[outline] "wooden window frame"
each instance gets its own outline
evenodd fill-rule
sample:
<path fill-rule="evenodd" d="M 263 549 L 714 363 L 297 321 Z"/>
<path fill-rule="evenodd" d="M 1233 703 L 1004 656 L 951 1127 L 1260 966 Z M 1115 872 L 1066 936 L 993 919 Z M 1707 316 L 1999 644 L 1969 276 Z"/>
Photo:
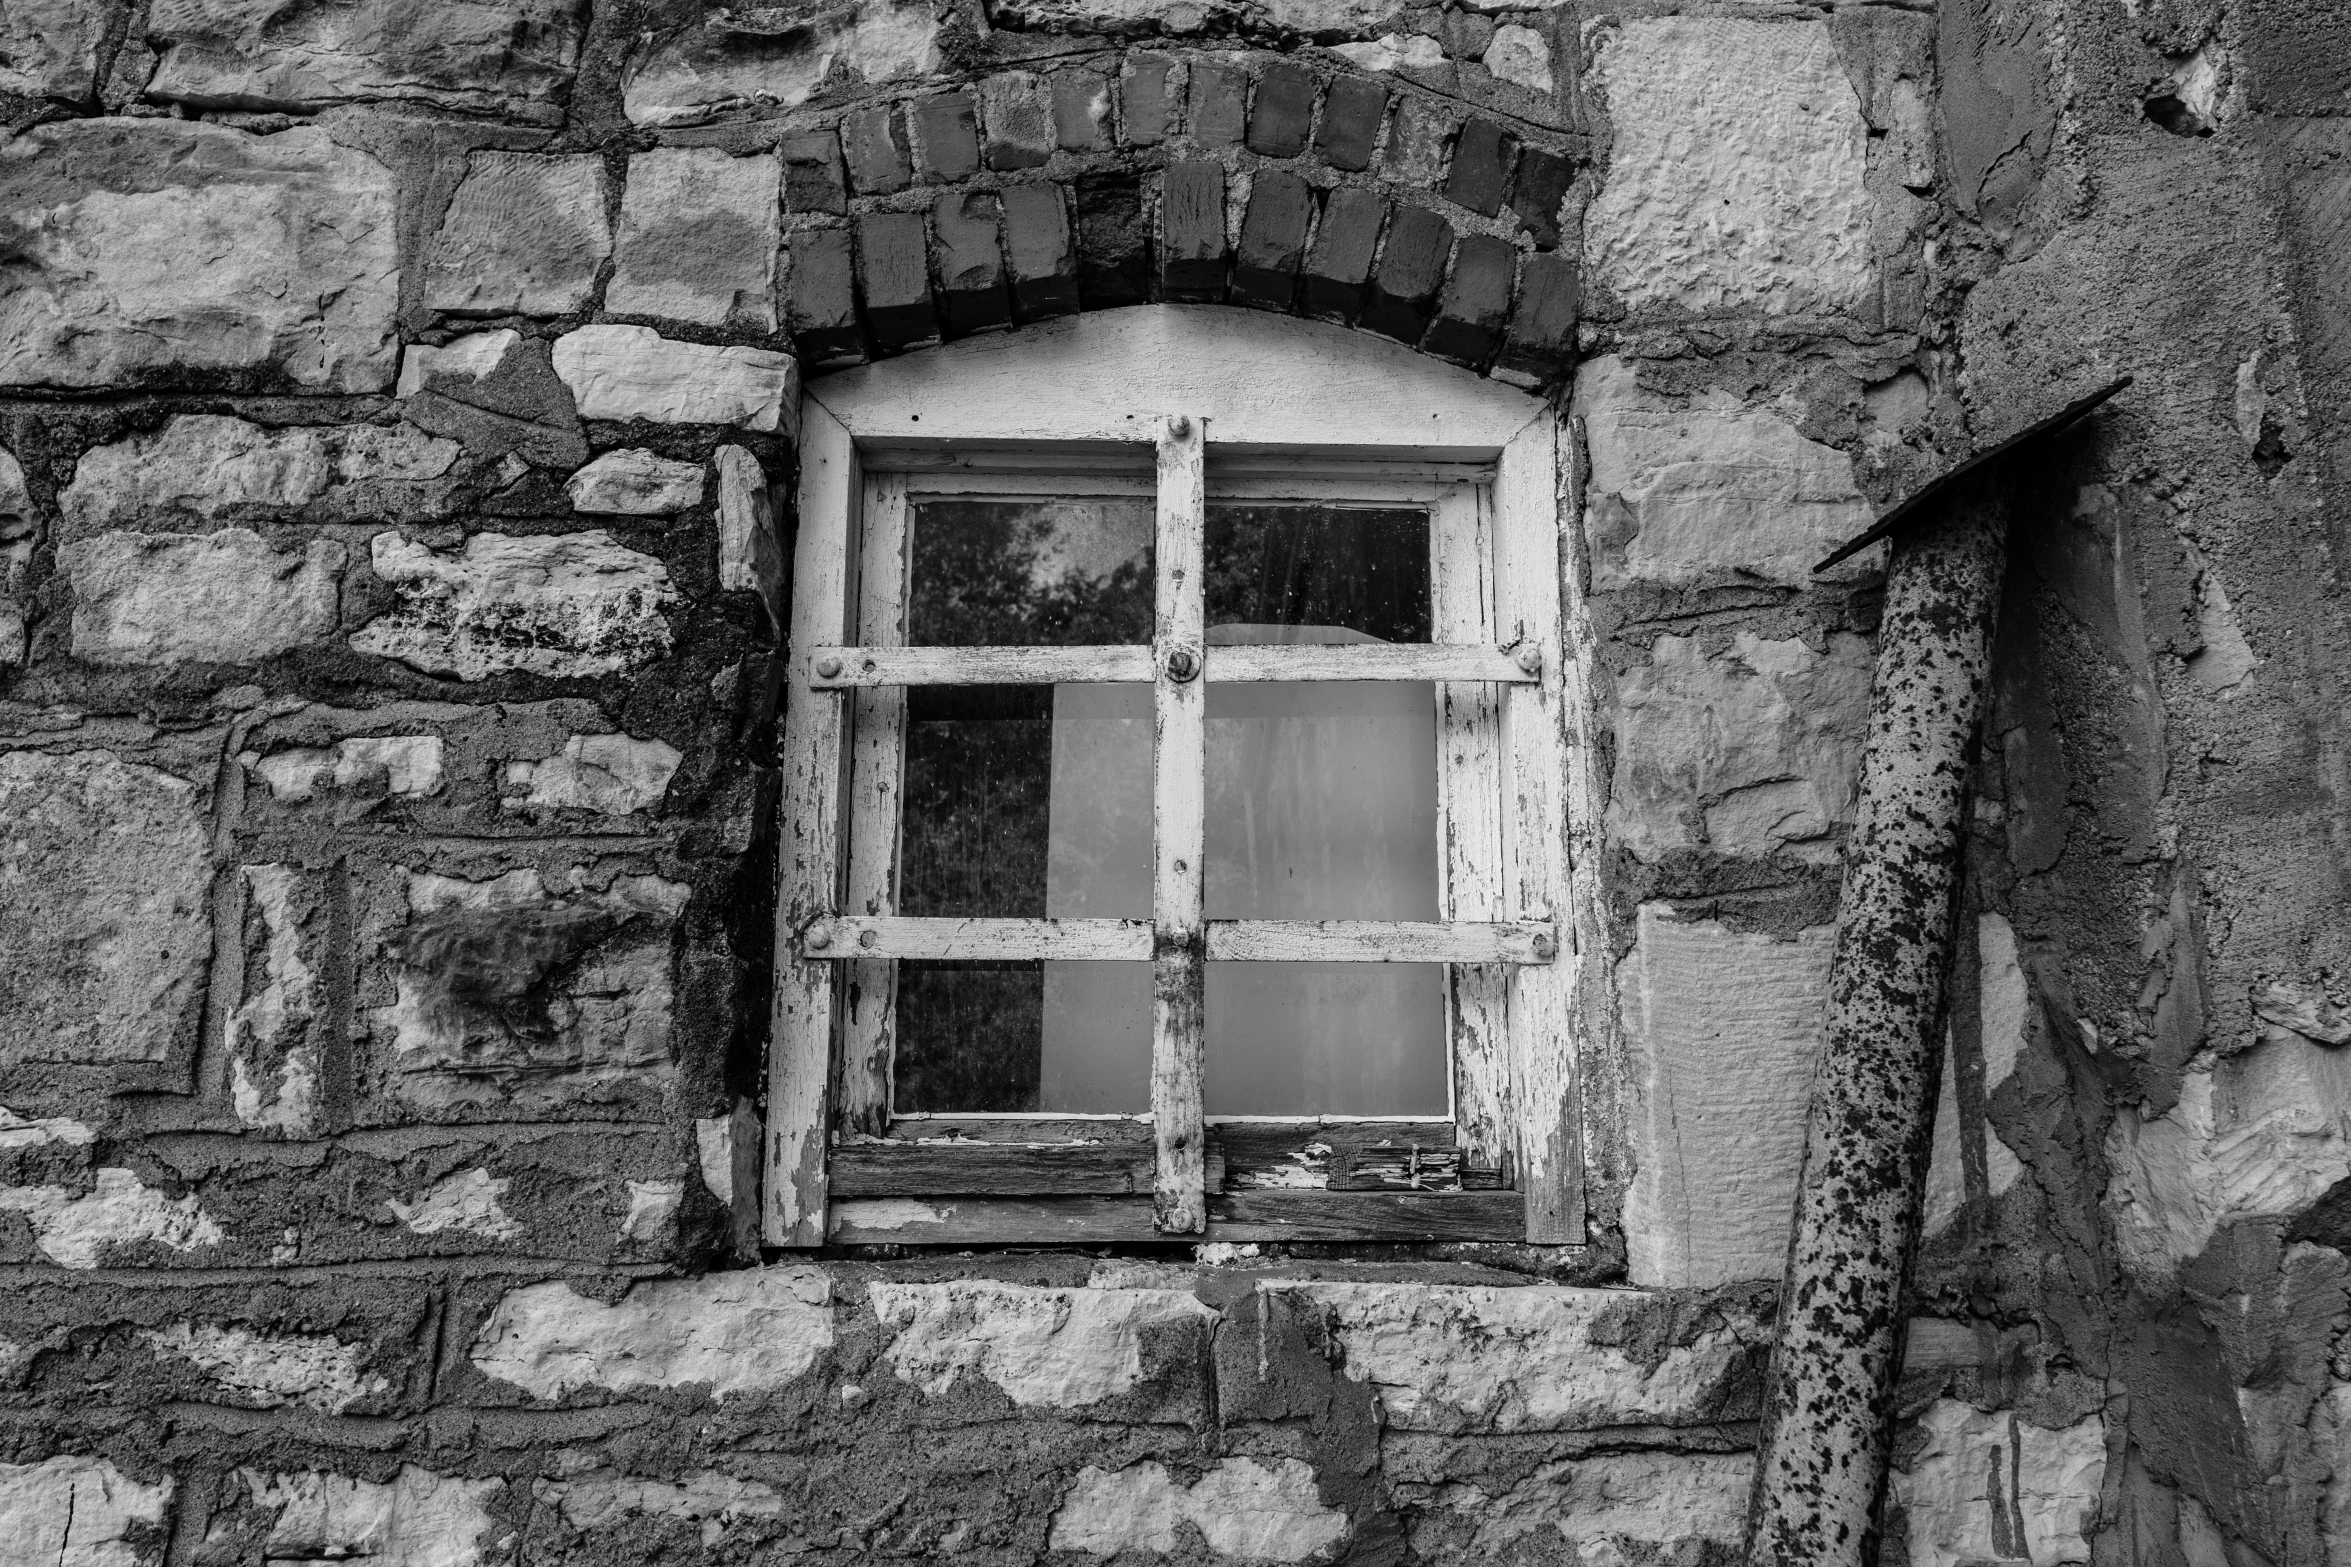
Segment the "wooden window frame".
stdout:
<path fill-rule="evenodd" d="M 1557 417 L 1540 401 L 1342 329 L 1199 307 L 1143 307 L 956 345 L 815 381 L 805 391 L 793 601 L 784 688 L 780 888 L 762 1209 L 767 1244 L 1077 1242 L 1143 1240 L 1584 1242 L 1572 919 L 1569 738 L 1577 672 L 1564 640 Z M 1156 843 L 1153 920 L 914 920 L 888 914 L 906 684 L 1110 680 L 1153 685 Z M 1445 919 L 1434 923 L 1209 921 L 1201 919 L 1205 684 L 1211 679 L 1431 679 L 1438 685 Z M 1142 1116 L 891 1114 L 887 1084 L 895 958 L 1146 957 L 1155 963 L 1152 1112 Z M 1257 1117 L 1211 1121 L 1200 1112 L 1202 962 L 1302 959 L 1448 961 L 1451 1117 Z M 911 494 L 1154 493 L 1160 554 L 1150 647 L 967 649 L 903 648 L 906 524 Z M 1428 646 L 1205 648 L 1198 556 L 1212 461 L 1218 498 L 1413 500 L 1431 509 L 1434 621 Z"/>

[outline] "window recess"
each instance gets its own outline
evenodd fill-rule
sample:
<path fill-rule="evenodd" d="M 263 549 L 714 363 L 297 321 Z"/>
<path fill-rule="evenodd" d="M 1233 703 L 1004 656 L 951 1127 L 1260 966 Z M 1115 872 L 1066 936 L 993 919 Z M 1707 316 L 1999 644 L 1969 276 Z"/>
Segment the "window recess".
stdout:
<path fill-rule="evenodd" d="M 908 400 L 891 384 L 902 360 L 810 389 L 784 727 L 782 890 L 764 1206 L 769 1243 L 1583 1240 L 1566 883 L 1564 701 L 1552 418 L 1540 405 L 1483 382 L 1436 400 L 1449 445 L 1295 439 L 1351 431 L 1347 409 L 1306 416 L 1090 407 L 1107 440 L 986 442 L 1004 411 L 961 414 L 950 363 Z M 1092 365 L 1104 395 L 1133 392 L 1115 339 Z M 1413 360 L 1412 378 L 1453 376 Z"/>

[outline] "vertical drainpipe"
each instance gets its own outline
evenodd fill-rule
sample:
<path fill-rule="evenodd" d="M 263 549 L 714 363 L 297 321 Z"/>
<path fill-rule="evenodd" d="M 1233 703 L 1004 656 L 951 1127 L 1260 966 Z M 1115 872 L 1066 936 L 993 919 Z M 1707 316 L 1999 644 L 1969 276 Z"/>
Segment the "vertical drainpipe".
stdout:
<path fill-rule="evenodd" d="M 2072 424 L 2128 383 L 2127 376 L 1930 485 L 1821 565 L 1825 568 L 1879 537 L 1892 537 L 1857 815 L 1842 887 L 1826 1019 L 1764 1401 L 1745 1550 L 1749 1567 L 1873 1567 L 1892 1442 L 1909 1276 L 1916 1249 L 1941 1062 L 1947 972 L 1966 787 L 1988 682 L 1990 652 L 2005 570 L 2010 516 L 2001 459 Z"/>

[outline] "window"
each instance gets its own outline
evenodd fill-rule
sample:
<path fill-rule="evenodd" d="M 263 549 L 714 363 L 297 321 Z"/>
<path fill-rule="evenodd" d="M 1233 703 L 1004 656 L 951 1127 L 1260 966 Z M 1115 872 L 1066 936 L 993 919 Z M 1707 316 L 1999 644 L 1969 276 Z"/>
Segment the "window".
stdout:
<path fill-rule="evenodd" d="M 784 734 L 783 845 L 765 1212 L 770 1243 L 1096 1241 L 1166 1238 L 1580 1241 L 1565 740 L 1571 666 L 1563 658 L 1554 418 L 1539 401 L 1344 330 L 1213 309 L 1150 306 L 892 360 L 811 384 L 806 399 Z"/>

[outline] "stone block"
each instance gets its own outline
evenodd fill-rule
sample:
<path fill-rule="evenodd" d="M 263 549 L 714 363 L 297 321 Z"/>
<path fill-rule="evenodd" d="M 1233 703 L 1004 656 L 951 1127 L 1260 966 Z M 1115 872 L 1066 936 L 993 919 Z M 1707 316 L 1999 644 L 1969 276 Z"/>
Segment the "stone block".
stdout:
<path fill-rule="evenodd" d="M 665 615 L 679 600 L 665 567 L 655 558 L 624 548 L 600 530 L 558 535 L 474 534 L 452 555 L 388 532 L 376 535 L 371 546 L 374 573 L 397 590 L 397 606 L 363 626 L 350 640 L 355 650 L 398 660 L 426 673 L 472 682 L 516 671 L 556 678 L 591 678 L 637 669 L 667 654 L 673 638 Z"/>
<path fill-rule="evenodd" d="M 1819 863 L 1835 859 L 1834 832 L 1851 821 L 1869 701 L 1873 661 L 1867 639 L 1839 632 L 1817 651 L 1799 639 L 1768 640 L 1742 630 L 1720 656 L 1706 657 L 1697 637 L 1662 636 L 1652 645 L 1651 662 L 1620 677 L 1616 767 L 1607 821 L 1618 843 L 1642 860 L 1654 861 L 1671 850 L 1703 846 L 1728 855 L 1761 856 L 1784 851 Z"/>
<path fill-rule="evenodd" d="M 622 207 L 614 273 L 606 289 L 606 310 L 767 332 L 775 329 L 774 274 L 780 227 L 780 161 L 772 155 L 737 157 L 707 148 L 663 148 L 632 155 Z"/>
<path fill-rule="evenodd" d="M 473 153 L 428 251 L 424 276 L 424 301 L 429 309 L 460 314 L 564 315 L 584 310 L 591 304 L 596 273 L 612 251 L 611 218 L 602 158 L 593 154 L 545 156 L 484 149 Z"/>
<path fill-rule="evenodd" d="M 788 354 L 740 346 L 721 347 L 673 341 L 644 326 L 598 325 L 579 328 L 557 340 L 553 353 L 553 369 L 575 397 L 581 418 L 731 425 L 772 432 L 788 419 L 796 425 L 799 387 L 796 361 Z"/>
<path fill-rule="evenodd" d="M 1361 326 L 1407 343 L 1417 343 L 1423 334 L 1453 249 L 1454 232 L 1450 224 L 1429 209 L 1406 205 L 1394 209 L 1359 320 Z"/>
<path fill-rule="evenodd" d="M 411 425 L 263 426 L 219 415 L 175 415 L 159 429 L 88 450 L 78 461 L 73 477 L 57 497 L 65 539 L 111 530 L 156 531 L 221 523 L 344 522 L 447 512 L 451 486 L 433 482 L 448 478 L 462 451 L 456 441 L 428 436 Z"/>
<path fill-rule="evenodd" d="M 1321 1501 L 1314 1468 L 1300 1459 L 1232 1457 L 1218 1460 L 1194 1477 L 1176 1479 L 1164 1464 L 1150 1460 L 1111 1472 L 1090 1465 L 1082 1469 L 1052 1516 L 1047 1548 L 1109 1558 L 1132 1552 L 1173 1557 L 1185 1544 L 1178 1523 L 1195 1528 L 1217 1560 L 1293 1563 L 1323 1558 L 1351 1532 L 1346 1512 Z"/>
<path fill-rule="evenodd" d="M 562 1521 L 583 1536 L 606 1534 L 619 1527 L 642 1529 L 654 1520 L 680 1529 L 689 1539 L 697 1536 L 705 1547 L 725 1545 L 738 1527 L 761 1533 L 792 1511 L 783 1492 L 766 1483 L 736 1478 L 718 1470 L 685 1471 L 675 1483 L 605 1469 L 533 1482 L 533 1496 L 562 1515 Z M 535 1516 L 548 1517 L 544 1507 Z"/>
<path fill-rule="evenodd" d="M 1151 251 L 1150 234 L 1139 181 L 1130 176 L 1081 176 L 1077 183 L 1077 214 L 1080 294 L 1088 308 L 1103 309 L 1145 302 L 1151 293 Z"/>
<path fill-rule="evenodd" d="M 1353 172 L 1368 169 L 1387 110 L 1388 90 L 1374 79 L 1344 75 L 1332 81 L 1324 96 L 1321 121 L 1315 132 L 1315 149 L 1333 167 Z"/>
<path fill-rule="evenodd" d="M 937 268 L 939 303 L 946 333 L 953 337 L 1006 326 L 1010 323 L 1010 301 L 1005 282 L 1000 204 L 993 192 L 944 192 L 934 207 L 932 224 L 937 243 Z"/>
<path fill-rule="evenodd" d="M 37 1061 L 114 1066 L 159 1065 L 192 1051 L 200 1023 L 212 946 L 210 835 L 204 790 L 186 779 L 100 751 L 53 753 L 13 749 L 0 755 L 0 948 L 12 956 L 0 969 L 0 1064 L 14 1076 Z"/>
<path fill-rule="evenodd" d="M 874 1282 L 867 1294 L 887 1341 L 880 1359 L 898 1380 L 919 1386 L 928 1398 L 943 1399 L 961 1384 L 985 1385 L 1018 1408 L 1063 1411 L 1092 1408 L 1118 1400 L 1132 1419 L 1183 1421 L 1204 1411 L 1210 1340 L 1219 1315 L 1188 1291 L 1163 1289 L 1052 1289 L 984 1280 L 928 1284 Z"/>
<path fill-rule="evenodd" d="M 809 1373 L 835 1342 L 830 1279 L 814 1266 L 774 1266 L 672 1281 L 641 1281 L 611 1305 L 578 1294 L 558 1281 L 507 1291 L 472 1340 L 469 1362 L 480 1377 L 541 1400 L 560 1401 L 575 1391 L 617 1392 L 647 1389 L 701 1388 L 716 1399 L 776 1393 Z"/>
<path fill-rule="evenodd" d="M 1031 321 L 1074 312 L 1078 307 L 1077 258 L 1061 188 L 1056 184 L 1009 186 L 1000 193 L 1015 308 L 1022 320 Z"/>
<path fill-rule="evenodd" d="M 369 874 L 364 899 L 360 1010 L 372 1035 L 371 1088 L 389 1104 L 437 1115 L 529 1116 L 605 1103 L 656 1109 L 674 1075 L 672 943 L 688 889 L 658 876 L 619 873 L 578 867 L 518 868 L 483 880 L 392 866 Z"/>
<path fill-rule="evenodd" d="M 1763 1350 L 1756 1323 L 1725 1313 L 1689 1313 L 1671 1298 L 1624 1290 L 1408 1284 L 1268 1282 L 1259 1288 L 1287 1296 L 1297 1309 L 1320 1315 L 1346 1375 L 1374 1390 L 1387 1430 L 1460 1436 L 1599 1431 L 1617 1427 L 1698 1425 L 1754 1418 Z"/>
<path fill-rule="evenodd" d="M 1330 192 L 1303 270 L 1303 307 L 1309 315 L 1352 323 L 1360 308 L 1386 215 L 1386 204 L 1375 191 L 1361 187 L 1340 187 Z"/>
<path fill-rule="evenodd" d="M 912 161 L 904 124 L 895 105 L 883 105 L 849 114 L 841 123 L 842 149 L 853 186 L 858 195 L 888 194 L 906 187 L 912 180 Z"/>
<path fill-rule="evenodd" d="M 1418 97 L 1405 97 L 1398 103 L 1390 124 L 1382 161 L 1382 173 L 1390 182 L 1422 189 L 1434 189 L 1445 170 L 1446 160 L 1459 124 L 1449 113 Z"/>
<path fill-rule="evenodd" d="M 387 389 L 394 371 L 398 269 L 394 181 L 385 166 L 307 126 L 260 138 L 216 125 L 164 119 L 97 119 L 37 125 L 0 145 L 0 222 L 12 236 L 12 286 L 0 303 L 0 387 L 112 388 L 228 378 L 313 392 L 362 393 Z"/>
<path fill-rule="evenodd" d="M 1249 77 L 1237 66 L 1220 65 L 1195 55 L 1190 66 L 1186 121 L 1190 141 L 1205 149 L 1241 144 L 1245 133 Z"/>
<path fill-rule="evenodd" d="M 782 162 L 784 211 L 793 214 L 845 214 L 847 210 L 847 187 L 839 134 L 831 129 L 786 136 L 778 145 L 778 154 Z"/>
<path fill-rule="evenodd" d="M 700 504 L 706 489 L 705 469 L 699 464 L 668 460 L 642 448 L 606 452 L 573 474 L 566 484 L 566 493 L 575 511 L 600 515 L 671 516 Z"/>
<path fill-rule="evenodd" d="M 203 109 L 252 109 L 307 113 L 343 104 L 391 100 L 546 124 L 558 123 L 573 77 L 586 24 L 585 0 L 488 0 L 418 7 L 355 6 L 315 0 L 207 0 L 155 8 L 148 19 L 147 42 L 161 54 L 147 97 Z"/>
<path fill-rule="evenodd" d="M 1592 79 L 1615 133 L 1607 179 L 1586 213 L 1583 248 L 1596 285 L 1630 310 L 1828 315 L 1859 310 L 1874 297 L 1870 201 L 1865 185 L 1867 130 L 1856 94 L 1822 21 L 1769 22 L 1725 17 L 1636 19 L 1600 34 Z M 1723 71 L 1726 59 L 1741 62 L 1735 75 Z"/>
<path fill-rule="evenodd" d="M 1982 1411 L 1956 1399 L 1937 1399 L 1911 1425 L 1926 1441 L 1891 1477 L 1892 1498 L 1907 1516 L 1909 1559 L 1918 1567 L 1958 1567 L 1959 1563 L 2028 1556 L 2035 1563 L 2078 1564 L 2092 1561 L 2090 1538 L 2099 1521 L 2107 1452 L 2105 1421 L 2097 1414 L 2069 1427 L 2050 1430 L 2009 1411 Z M 2226 1560 L 2214 1540 L 2214 1559 Z"/>
<path fill-rule="evenodd" d="M 1751 1454 L 1637 1451 L 1529 1464 L 1517 1454 L 1498 1472 L 1398 1480 L 1389 1469 L 1397 1501 L 1409 1510 L 1409 1538 L 1416 1559 L 1440 1567 L 1463 1567 L 1496 1561 L 1545 1559 L 1549 1551 L 1561 1551 L 1560 1559 L 1706 1561 L 1737 1551 L 1742 1539 L 1746 1502 L 1755 1462 Z"/>
<path fill-rule="evenodd" d="M 1189 160 L 1169 164 L 1163 175 L 1160 209 L 1160 259 L 1162 291 L 1169 300 L 1218 302 L 1224 293 L 1229 252 L 1226 239 L 1225 176 L 1221 164 L 1206 160 Z"/>
<path fill-rule="evenodd" d="M 1557 248 L 1562 240 L 1560 212 L 1573 178 L 1574 164 L 1565 154 L 1532 147 L 1521 150 L 1507 203 L 1522 229 L 1534 237 L 1540 248 Z"/>
<path fill-rule="evenodd" d="M 975 100 L 970 92 L 954 92 L 917 100 L 906 107 L 915 171 L 923 183 L 952 184 L 969 178 L 980 169 L 980 153 Z"/>
<path fill-rule="evenodd" d="M 99 52 L 113 14 L 107 7 L 87 0 L 16 0 L 0 18 L 0 92 L 70 102 L 83 102 L 96 95 Z"/>
<path fill-rule="evenodd" d="M 1871 525 L 1873 510 L 1859 491 L 1850 455 L 1807 438 L 1771 407 L 1751 407 L 1729 392 L 1713 391 L 1685 400 L 1644 391 L 1633 365 L 1610 356 L 1582 366 L 1577 375 L 1577 400 L 1585 415 L 1592 478 L 1588 489 L 1595 589 L 1616 589 L 1634 583 L 1770 582 L 1802 587 L 1812 582 L 1812 564 Z M 1845 582 L 1876 575 L 1882 568 L 1883 552 L 1873 550 L 1840 568 L 1834 577 Z"/>
<path fill-rule="evenodd" d="M 873 3 L 795 15 L 771 8 L 724 9 L 658 37 L 632 55 L 621 82 L 624 111 L 633 125 L 648 126 L 689 124 L 745 109 L 795 109 L 821 91 L 920 83 L 940 70 L 939 19 L 932 7 L 917 0 L 877 0 Z"/>
<path fill-rule="evenodd" d="M 165 1254 L 208 1252 L 226 1238 L 222 1228 L 192 1195 L 175 1196 L 144 1183 L 132 1169 L 101 1166 L 86 1190 L 64 1186 L 0 1187 L 0 1212 L 23 1213 L 31 1229 L 38 1254 L 50 1264 L 74 1270 L 151 1265 L 162 1261 Z"/>
<path fill-rule="evenodd" d="M 621 817 L 657 810 L 683 757 L 665 742 L 620 734 L 570 735 L 560 752 L 542 759 L 509 762 L 503 771 L 507 809 L 534 812 L 579 811 Z"/>
<path fill-rule="evenodd" d="M 1097 69 L 1074 67 L 1052 72 L 1047 79 L 1051 96 L 1055 143 L 1061 150 L 1076 152 L 1107 151 L 1112 144 L 1112 103 L 1110 77 Z"/>
<path fill-rule="evenodd" d="M 1788 940 L 1731 930 L 1717 922 L 1677 920 L 1668 906 L 1645 903 L 1638 912 L 1633 948 L 1616 966 L 1624 1029 L 1633 1058 L 1635 1176 L 1624 1207 L 1628 1278 L 1644 1287 L 1677 1288 L 1781 1277 L 1814 1068 L 1819 1051 L 1834 931 L 1813 927 Z"/>
<path fill-rule="evenodd" d="M 739 446 L 725 446 L 713 454 L 719 479 L 718 548 L 719 583 L 723 590 L 758 593 L 767 610 L 771 626 L 781 628 L 789 622 L 789 607 L 786 601 L 786 562 L 766 476 L 756 458 Z"/>
<path fill-rule="evenodd" d="M 864 332 L 856 314 L 854 253 L 848 229 L 805 230 L 791 236 L 786 318 L 796 348 L 803 358 L 818 367 L 859 362 L 866 358 Z"/>
<path fill-rule="evenodd" d="M 1531 27 L 1510 23 L 1497 28 L 1481 58 L 1488 72 L 1496 79 L 1511 83 L 1548 98 L 1555 92 L 1552 46 L 1543 32 Z"/>
<path fill-rule="evenodd" d="M 1448 200 L 1488 218 L 1496 215 L 1508 188 L 1517 153 L 1517 138 L 1495 122 L 1474 117 L 1463 126 L 1454 150 L 1444 190 Z"/>
<path fill-rule="evenodd" d="M 1118 90 L 1121 138 L 1129 146 L 1156 146 L 1170 135 L 1175 117 L 1171 89 L 1172 57 L 1133 51 L 1124 57 L 1118 80 Z"/>
<path fill-rule="evenodd" d="M 866 323 L 877 345 L 885 350 L 897 350 L 937 341 L 939 329 L 931 291 L 926 225 L 920 213 L 874 213 L 859 218 L 857 234 L 858 276 Z"/>
<path fill-rule="evenodd" d="M 1496 379 L 1530 388 L 1543 387 L 1564 373 L 1572 363 L 1581 304 L 1581 269 L 1576 259 L 1558 254 L 1537 253 L 1527 256 L 1521 266 L 1519 297 L 1492 373 Z"/>
<path fill-rule="evenodd" d="M 500 1528 L 490 1509 L 504 1491 L 507 1481 L 446 1476 L 413 1464 L 401 1464 L 388 1480 L 378 1481 L 319 1471 L 275 1473 L 246 1467 L 237 1473 L 246 1491 L 244 1512 L 260 1520 L 262 1560 L 310 1561 L 366 1559 L 397 1567 L 483 1567 L 494 1558 L 492 1542 Z"/>
<path fill-rule="evenodd" d="M 1312 189 L 1300 178 L 1280 171 L 1268 170 L 1257 173 L 1242 226 L 1233 271 L 1233 301 L 1286 311 L 1292 307 L 1297 291 L 1297 280 L 1315 210 Z"/>
<path fill-rule="evenodd" d="M 404 351 L 399 389 L 404 417 L 420 428 L 458 440 L 478 458 L 504 458 L 511 454 L 534 466 L 567 470 L 588 461 L 589 451 L 573 391 L 558 374 L 547 342 L 504 329 L 456 338 L 443 347 L 415 344 Z M 412 522 L 437 514 L 407 498 L 387 515 Z"/>
<path fill-rule="evenodd" d="M 1457 248 L 1453 266 L 1422 344 L 1424 351 L 1473 368 L 1482 368 L 1494 355 L 1509 317 L 1518 251 L 1507 241 L 1489 235 L 1465 235 Z"/>
<path fill-rule="evenodd" d="M 260 864 L 241 867 L 245 931 L 239 948 L 246 957 L 235 988 L 225 987 L 232 1002 L 225 1024 L 232 1107 L 241 1126 L 299 1137 L 315 1136 L 322 1126 L 322 1076 L 326 989 L 328 978 L 326 896 L 317 879 L 292 864 Z M 429 793 L 440 786 L 438 738 L 426 736 L 344 741 L 332 756 L 332 772 L 384 771 L 388 794 Z M 267 760 L 279 765 L 272 791 L 280 798 L 305 798 L 326 766 L 306 770 L 304 754 L 292 751 Z"/>
<path fill-rule="evenodd" d="M 1050 159 L 1057 145 L 1055 102 L 1043 79 L 1029 72 L 1013 71 L 989 75 L 979 83 L 981 117 L 985 127 L 984 157 L 987 167 L 1000 172 L 1040 167 Z"/>
<path fill-rule="evenodd" d="M 279 551 L 250 529 L 232 528 L 202 535 L 108 532 L 66 543 L 58 551 L 60 566 L 75 588 L 71 641 L 75 657 L 106 666 L 151 666 L 196 663 L 253 664 L 327 639 L 337 628 L 344 545 L 314 538 L 298 550 Z"/>
<path fill-rule="evenodd" d="M 1289 158 L 1304 152 L 1314 116 L 1315 80 L 1307 71 L 1288 63 L 1272 63 L 1260 71 L 1250 108 L 1246 144 L 1250 151 L 1266 157 Z"/>
<path fill-rule="evenodd" d="M 147 1484 L 134 1480 L 102 1457 L 60 1456 L 29 1464 L 0 1464 L 0 1517 L 8 1520 L 11 1548 L 23 1562 L 81 1567 L 160 1567 L 169 1533 L 167 1515 L 174 1488 L 168 1473 Z"/>

